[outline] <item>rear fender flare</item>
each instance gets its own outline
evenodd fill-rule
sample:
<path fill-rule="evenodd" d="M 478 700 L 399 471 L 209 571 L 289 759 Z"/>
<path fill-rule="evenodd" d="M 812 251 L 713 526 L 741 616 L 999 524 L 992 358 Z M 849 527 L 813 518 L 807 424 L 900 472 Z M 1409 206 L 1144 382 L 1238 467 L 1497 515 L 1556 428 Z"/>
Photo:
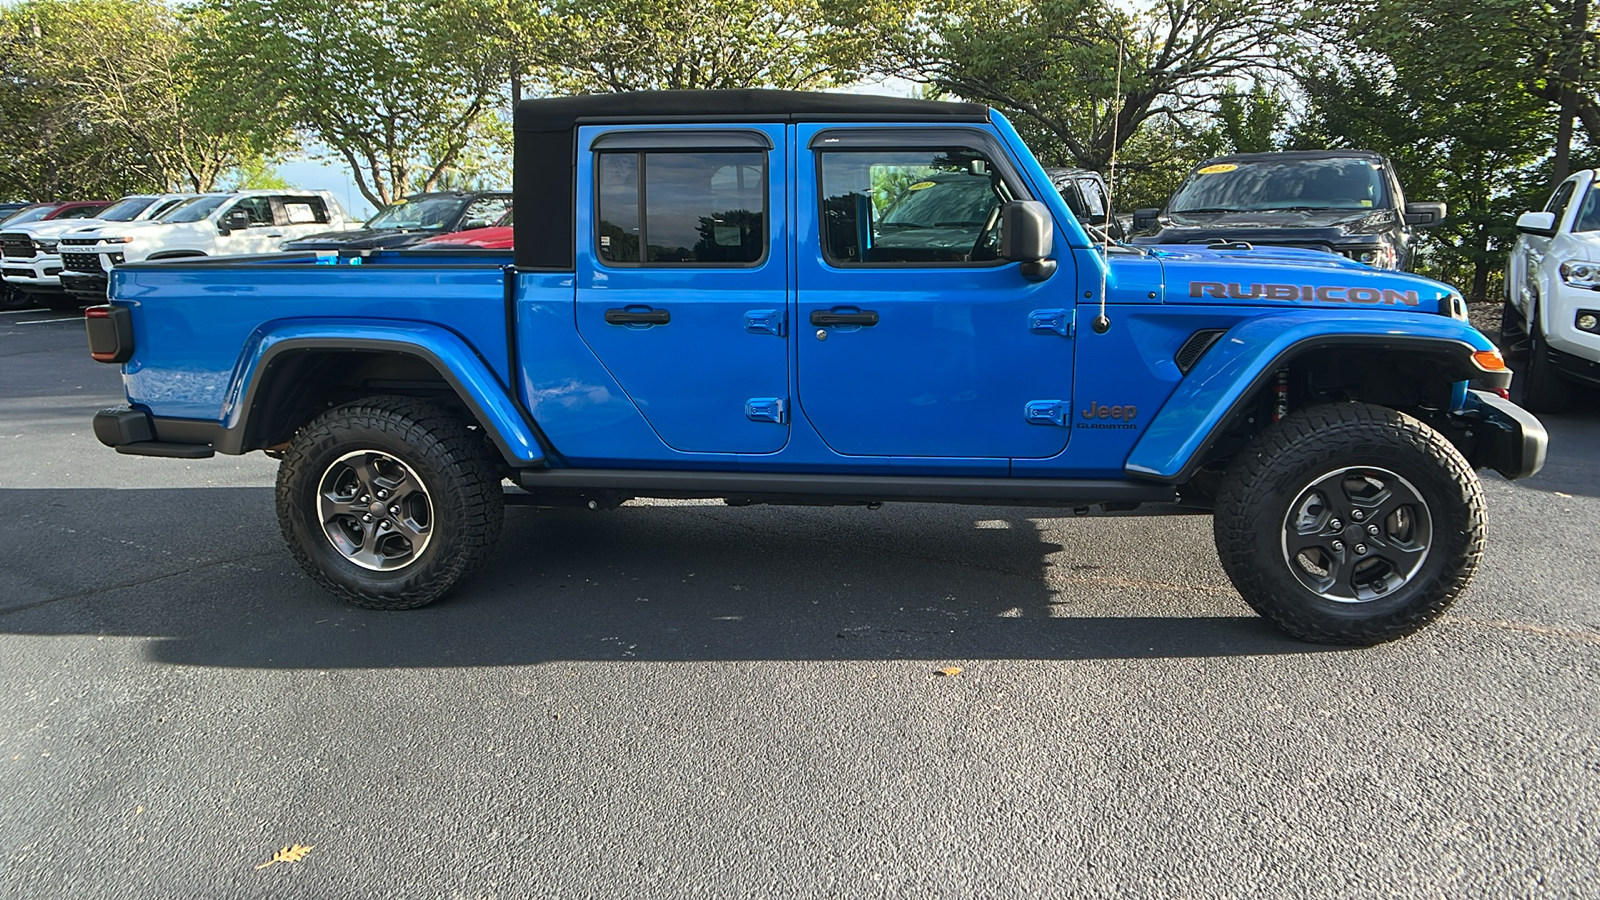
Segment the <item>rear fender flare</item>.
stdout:
<path fill-rule="evenodd" d="M 545 455 L 533 424 L 519 411 L 508 391 L 477 352 L 457 334 L 439 326 L 412 322 L 373 323 L 369 320 L 359 321 L 318 319 L 314 322 L 285 321 L 265 324 L 251 336 L 242 353 L 223 406 L 224 435 L 217 444 L 217 452 L 237 454 L 255 447 L 246 447 L 249 418 L 255 411 L 273 361 L 287 354 L 316 350 L 394 353 L 418 358 L 435 369 L 488 433 L 510 466 L 540 465 Z"/>
<path fill-rule="evenodd" d="M 1509 372 L 1488 372 L 1474 363 L 1473 352 L 1496 349 L 1490 341 L 1466 322 L 1434 314 L 1398 312 L 1350 315 L 1308 310 L 1264 315 L 1248 319 L 1224 334 L 1185 376 L 1136 443 L 1123 468 L 1128 475 L 1173 483 L 1188 481 L 1203 464 L 1211 447 L 1247 409 L 1251 399 L 1266 387 L 1276 371 L 1305 353 L 1331 347 L 1348 346 L 1402 353 L 1429 352 L 1443 357 L 1452 368 L 1439 373 L 1453 383 L 1475 380 L 1494 388 L 1509 384 Z"/>

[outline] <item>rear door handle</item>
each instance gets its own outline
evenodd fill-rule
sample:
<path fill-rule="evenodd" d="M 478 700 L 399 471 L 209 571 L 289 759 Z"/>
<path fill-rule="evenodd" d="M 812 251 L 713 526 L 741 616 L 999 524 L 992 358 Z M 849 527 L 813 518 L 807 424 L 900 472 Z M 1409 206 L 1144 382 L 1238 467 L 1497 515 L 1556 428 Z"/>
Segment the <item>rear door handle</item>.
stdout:
<path fill-rule="evenodd" d="M 670 320 L 670 311 L 663 309 L 650 309 L 619 308 L 605 310 L 604 319 L 608 324 L 621 325 L 661 325 L 668 324 Z"/>
<path fill-rule="evenodd" d="M 818 326 L 847 325 L 870 326 L 878 324 L 879 316 L 876 311 L 866 310 L 854 312 L 839 312 L 816 310 L 810 313 L 810 324 Z"/>

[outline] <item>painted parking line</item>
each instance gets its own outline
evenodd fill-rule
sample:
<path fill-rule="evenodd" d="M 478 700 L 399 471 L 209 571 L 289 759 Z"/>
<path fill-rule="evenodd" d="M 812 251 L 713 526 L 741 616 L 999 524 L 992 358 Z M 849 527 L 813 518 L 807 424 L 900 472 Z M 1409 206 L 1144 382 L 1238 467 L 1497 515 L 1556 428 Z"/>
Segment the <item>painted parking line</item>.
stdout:
<path fill-rule="evenodd" d="M 29 308 L 27 309 L 23 309 L 0 311 L 0 315 L 17 315 L 29 313 L 34 313 L 43 311 L 43 308 Z"/>
<path fill-rule="evenodd" d="M 82 315 L 69 317 L 40 320 L 26 320 L 18 322 L 19 325 L 40 324 L 74 321 L 83 321 L 84 317 Z"/>

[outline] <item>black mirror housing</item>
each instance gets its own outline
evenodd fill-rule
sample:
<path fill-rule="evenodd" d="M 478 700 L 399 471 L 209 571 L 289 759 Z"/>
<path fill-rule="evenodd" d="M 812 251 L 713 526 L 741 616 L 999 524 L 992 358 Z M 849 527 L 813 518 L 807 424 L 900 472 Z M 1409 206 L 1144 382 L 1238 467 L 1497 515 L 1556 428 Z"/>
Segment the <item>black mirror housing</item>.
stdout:
<path fill-rule="evenodd" d="M 1160 209 L 1154 208 L 1135 209 L 1133 216 L 1133 222 L 1132 227 L 1134 231 L 1154 230 L 1159 224 Z"/>
<path fill-rule="evenodd" d="M 1002 227 L 1000 257 L 1009 261 L 1036 262 L 1048 258 L 1053 250 L 1054 226 L 1047 207 L 1041 202 L 1030 200 L 1018 200 L 1005 203 L 1001 211 Z"/>
<path fill-rule="evenodd" d="M 1425 228 L 1430 228 L 1441 224 L 1446 217 L 1447 207 L 1444 202 L 1414 202 L 1405 204 L 1404 219 L 1407 224 Z"/>

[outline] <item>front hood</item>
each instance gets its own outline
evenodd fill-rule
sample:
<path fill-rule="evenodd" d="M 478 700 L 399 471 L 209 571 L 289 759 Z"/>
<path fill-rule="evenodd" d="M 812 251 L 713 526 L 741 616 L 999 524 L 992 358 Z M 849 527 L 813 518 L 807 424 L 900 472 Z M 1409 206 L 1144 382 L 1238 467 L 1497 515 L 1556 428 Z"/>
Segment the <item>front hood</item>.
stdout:
<path fill-rule="evenodd" d="M 109 223 L 96 219 L 71 219 L 29 223 L 5 231 L 24 233 L 36 238 L 53 238 L 72 232 L 82 230 L 95 230 Z"/>
<path fill-rule="evenodd" d="M 1178 213 L 1167 216 L 1157 234 L 1136 238 L 1134 242 L 1144 244 L 1166 244 L 1203 243 L 1215 240 L 1239 240 L 1260 244 L 1290 244 L 1373 245 L 1380 236 L 1397 230 L 1401 223 L 1394 210 L 1282 210 L 1268 211 L 1217 213 Z"/>
<path fill-rule="evenodd" d="M 1317 251 L 1276 248 L 1244 250 L 1212 250 L 1166 246 L 1149 248 L 1151 256 L 1162 264 L 1166 302 L 1188 304 L 1346 308 L 1353 306 L 1383 307 L 1416 312 L 1436 313 L 1450 309 L 1444 301 L 1455 293 L 1448 285 L 1408 273 L 1375 269 L 1341 257 Z"/>
<path fill-rule="evenodd" d="M 378 249 L 402 247 L 421 242 L 441 233 L 433 230 L 358 229 L 354 230 L 325 232 L 285 242 L 284 250 L 347 250 Z"/>

